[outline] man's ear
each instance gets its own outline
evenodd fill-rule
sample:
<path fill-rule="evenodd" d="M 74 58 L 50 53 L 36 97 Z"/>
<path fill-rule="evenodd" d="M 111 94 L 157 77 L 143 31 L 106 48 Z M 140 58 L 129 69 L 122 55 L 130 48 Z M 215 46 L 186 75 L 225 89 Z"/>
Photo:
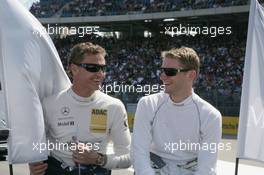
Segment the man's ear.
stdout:
<path fill-rule="evenodd" d="M 188 78 L 189 78 L 193 80 L 195 80 L 197 76 L 197 72 L 194 70 L 190 70 L 188 73 Z"/>
<path fill-rule="evenodd" d="M 73 64 L 72 65 L 71 63 L 69 67 L 72 74 L 72 75 L 76 75 L 76 72 L 77 74 L 79 70 L 77 65 Z"/>

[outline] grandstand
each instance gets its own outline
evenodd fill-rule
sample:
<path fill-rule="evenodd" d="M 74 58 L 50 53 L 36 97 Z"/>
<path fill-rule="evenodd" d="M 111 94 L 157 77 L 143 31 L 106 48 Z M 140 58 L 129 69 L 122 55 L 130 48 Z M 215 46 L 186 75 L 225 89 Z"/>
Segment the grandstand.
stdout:
<path fill-rule="evenodd" d="M 38 17 L 51 17 L 55 15 L 63 17 L 88 16 L 102 16 L 117 15 L 132 14 L 153 13 L 160 12 L 177 11 L 181 11 L 197 9 L 215 8 L 233 6 L 243 5 L 248 4 L 248 0 L 184 0 L 147 0 L 118 0 L 114 1 L 106 0 L 40 0 L 42 1 L 33 4 L 30 11 Z"/>
<path fill-rule="evenodd" d="M 64 66 L 67 71 L 68 58 L 70 49 L 74 44 L 84 41 L 91 41 L 99 44 L 106 48 L 108 53 L 106 58 L 108 67 L 107 74 L 104 85 L 111 84 L 136 85 L 153 85 L 160 84 L 159 77 L 160 72 L 159 67 L 161 62 L 160 55 L 160 51 L 173 47 L 188 46 L 194 48 L 197 52 L 201 59 L 202 65 L 200 74 L 195 85 L 195 91 L 201 96 L 209 101 L 221 111 L 224 116 L 238 116 L 239 110 L 246 41 L 248 14 L 249 5 L 247 0 L 211 0 L 207 1 L 199 0 L 194 1 L 180 0 L 176 1 L 168 0 L 164 1 L 156 0 L 121 0 L 113 1 L 103 0 L 99 1 L 89 0 L 39 0 L 41 1 L 32 5 L 31 10 L 47 28 L 58 28 L 63 25 L 69 33 L 70 28 L 81 29 L 82 34 L 77 34 L 73 35 L 63 34 L 51 35 L 61 57 Z M 141 96 L 145 95 L 144 93 L 120 92 L 109 93 L 121 99 L 126 103 L 136 103 Z M 188 27 L 195 27 L 194 33 L 188 31 Z M 86 27 L 86 33 L 89 25 L 89 34 L 84 34 L 84 27 Z M 98 26 L 97 31 L 93 31 L 94 26 Z M 182 25 L 186 30 L 178 30 Z M 207 30 L 200 31 L 198 28 Z"/>

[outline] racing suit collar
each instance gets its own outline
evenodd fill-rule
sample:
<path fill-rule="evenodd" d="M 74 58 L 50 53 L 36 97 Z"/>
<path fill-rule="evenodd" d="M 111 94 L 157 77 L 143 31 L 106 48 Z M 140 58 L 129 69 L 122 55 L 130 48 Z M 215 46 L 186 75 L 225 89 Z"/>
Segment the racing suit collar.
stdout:
<path fill-rule="evenodd" d="M 76 94 L 72 89 L 73 88 L 69 88 L 68 92 L 73 99 L 79 102 L 90 102 L 95 100 L 95 98 L 97 91 L 94 92 L 91 96 L 87 97 L 82 97 Z"/>
<path fill-rule="evenodd" d="M 169 96 L 169 102 L 175 106 L 184 106 L 192 102 L 192 99 L 194 95 L 194 91 L 192 91 L 192 94 L 188 97 L 182 101 L 177 103 L 173 101 L 172 100 Z"/>

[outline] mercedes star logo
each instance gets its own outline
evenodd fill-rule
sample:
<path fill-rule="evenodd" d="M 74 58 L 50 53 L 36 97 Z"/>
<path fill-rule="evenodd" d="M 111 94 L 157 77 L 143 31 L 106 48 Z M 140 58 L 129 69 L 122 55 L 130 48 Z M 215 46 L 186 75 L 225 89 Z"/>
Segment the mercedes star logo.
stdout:
<path fill-rule="evenodd" d="M 70 112 L 70 108 L 68 107 L 62 107 L 61 112 L 64 116 L 67 116 Z"/>

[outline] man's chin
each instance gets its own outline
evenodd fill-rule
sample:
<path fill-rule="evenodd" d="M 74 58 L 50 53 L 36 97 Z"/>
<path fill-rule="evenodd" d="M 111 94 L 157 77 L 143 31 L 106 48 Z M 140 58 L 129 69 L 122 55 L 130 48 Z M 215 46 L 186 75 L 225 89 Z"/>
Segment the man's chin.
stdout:
<path fill-rule="evenodd" d="M 164 93 L 168 93 L 169 95 L 170 91 L 169 88 L 166 88 L 165 86 Z"/>

